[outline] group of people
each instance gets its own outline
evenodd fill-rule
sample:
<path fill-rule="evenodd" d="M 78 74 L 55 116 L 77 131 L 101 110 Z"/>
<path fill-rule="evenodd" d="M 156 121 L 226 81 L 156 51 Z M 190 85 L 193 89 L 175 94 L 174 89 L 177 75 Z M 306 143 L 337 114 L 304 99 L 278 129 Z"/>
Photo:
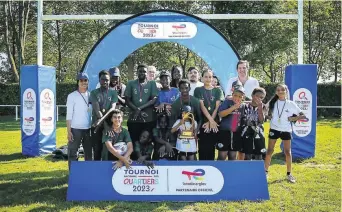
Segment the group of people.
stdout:
<path fill-rule="evenodd" d="M 218 79 L 210 69 L 200 71 L 195 67 L 190 67 L 187 71 L 187 79 L 183 79 L 183 69 L 179 66 L 173 66 L 170 72 L 162 70 L 159 75 L 159 84 L 154 80 L 156 75 L 156 68 L 144 65 L 137 65 L 137 79 L 129 81 L 126 86 L 120 81 L 120 71 L 116 66 L 108 71 L 104 70 L 99 72 L 99 84 L 95 90 L 88 92 L 88 76 L 84 72 L 77 75 L 78 89 L 69 95 L 67 101 L 67 120 L 69 168 L 71 160 L 77 160 L 77 150 L 82 142 L 86 160 L 106 160 L 115 161 L 114 169 L 124 166 L 128 168 L 133 160 L 153 168 L 152 160 L 197 160 L 197 154 L 199 160 L 215 160 L 215 149 L 219 150 L 217 160 L 262 160 L 265 154 L 265 170 L 267 174 L 276 141 L 279 137 L 283 141 L 287 167 L 287 179 L 291 182 L 296 182 L 291 173 L 291 141 L 292 123 L 305 117 L 296 104 L 287 98 L 288 90 L 285 84 L 278 85 L 274 97 L 266 104 L 262 103 L 267 93 L 260 87 L 258 81 L 248 75 L 248 61 L 241 60 L 237 64 L 238 77 L 229 79 L 227 89 L 223 92 Z M 266 151 L 263 124 L 267 117 L 271 122 L 268 146 Z M 122 127 L 124 115 L 121 108 L 128 107 L 129 111 L 126 129 Z"/>

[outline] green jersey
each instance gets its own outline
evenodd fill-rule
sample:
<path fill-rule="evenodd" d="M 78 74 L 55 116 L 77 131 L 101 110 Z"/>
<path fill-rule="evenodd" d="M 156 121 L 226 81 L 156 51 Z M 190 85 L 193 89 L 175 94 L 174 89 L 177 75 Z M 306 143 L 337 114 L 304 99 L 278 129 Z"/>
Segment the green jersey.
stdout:
<path fill-rule="evenodd" d="M 113 103 L 117 103 L 118 101 L 118 96 L 116 91 L 112 89 L 107 89 L 109 90 L 101 92 L 101 88 L 99 88 L 92 91 L 91 90 L 90 97 L 90 101 L 93 105 L 96 102 L 98 102 L 100 109 L 103 115 L 111 108 Z M 92 119 L 92 123 L 95 123 L 98 119 L 94 110 L 94 106 L 93 108 Z"/>
<path fill-rule="evenodd" d="M 125 97 L 130 99 L 133 104 L 137 107 L 139 107 L 145 104 L 151 100 L 155 97 L 157 97 L 159 91 L 156 85 L 156 81 L 149 81 L 147 82 L 143 85 L 140 84 L 138 80 L 133 80 L 128 82 L 126 88 L 125 93 Z M 145 121 L 141 118 L 136 119 L 138 120 L 133 121 L 132 119 L 134 115 L 135 111 L 131 111 L 129 117 L 128 122 L 136 122 L 140 123 L 145 122 L 151 122 L 155 120 L 156 119 L 156 115 L 154 111 L 154 107 L 152 104 L 151 106 L 146 108 L 141 111 L 144 112 L 148 115 L 146 117 L 142 117 L 146 120 Z"/>
<path fill-rule="evenodd" d="M 138 140 L 137 142 L 135 142 L 134 150 L 136 153 L 140 152 L 141 156 L 149 155 L 153 155 L 152 154 L 154 147 L 151 141 L 150 143 L 149 143 L 145 145 L 141 144 Z"/>
<path fill-rule="evenodd" d="M 213 114 L 214 111 L 216 107 L 216 102 L 218 101 L 222 101 L 224 100 L 224 96 L 222 90 L 219 88 L 214 88 L 210 90 L 205 89 L 205 87 L 203 86 L 201 87 L 197 87 L 194 92 L 194 97 L 196 97 L 198 99 L 203 101 L 204 105 L 207 109 L 210 115 Z M 207 117 L 202 113 L 204 123 L 209 121 L 208 120 Z M 217 122 L 219 121 L 219 117 L 220 116 L 216 115 L 215 120 Z"/>
<path fill-rule="evenodd" d="M 108 160 L 108 154 L 110 154 L 105 144 L 105 142 L 110 141 L 112 144 L 113 145 L 116 143 L 123 142 L 127 144 L 130 142 L 132 142 L 130 135 L 127 129 L 123 128 L 122 129 L 120 133 L 113 133 L 116 134 L 112 137 L 108 135 L 104 132 L 102 138 L 103 147 L 102 156 L 102 160 Z"/>

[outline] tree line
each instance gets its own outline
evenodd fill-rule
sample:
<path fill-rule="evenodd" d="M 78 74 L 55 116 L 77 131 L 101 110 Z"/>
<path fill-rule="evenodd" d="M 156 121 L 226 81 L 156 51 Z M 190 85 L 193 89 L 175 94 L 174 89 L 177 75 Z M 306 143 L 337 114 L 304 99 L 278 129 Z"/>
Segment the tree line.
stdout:
<path fill-rule="evenodd" d="M 297 20 L 207 20 L 214 26 L 222 32 L 235 47 L 242 58 L 250 61 L 251 67 L 251 75 L 266 83 L 283 81 L 285 67 L 290 64 L 297 64 Z M 134 14 L 149 10 L 162 9 L 173 9 L 195 14 L 264 14 L 297 13 L 297 1 L 290 1 L 211 1 L 106 1 L 102 2 L 96 1 L 85 2 L 75 1 L 44 1 L 44 14 Z M 73 81 L 76 74 L 81 68 L 89 52 L 95 43 L 112 27 L 119 22 L 114 20 L 62 21 L 44 21 L 43 54 L 44 65 L 56 66 L 57 82 L 64 82 Z M 28 0 L 16 1 L 0 1 L 0 82 L 5 83 L 19 82 L 21 64 L 36 64 L 37 26 L 37 2 Z M 312 1 L 309 6 L 309 1 L 304 1 L 304 62 L 319 64 L 317 79 L 339 81 L 341 77 L 341 1 Z M 145 46 L 131 53 L 120 65 L 124 81 L 134 78 L 134 67 L 139 63 L 154 65 L 160 70 L 169 69 L 174 65 L 181 65 L 185 71 L 189 66 L 197 66 L 201 69 L 208 66 L 200 57 L 187 48 L 176 43 L 168 42 L 157 42 Z"/>

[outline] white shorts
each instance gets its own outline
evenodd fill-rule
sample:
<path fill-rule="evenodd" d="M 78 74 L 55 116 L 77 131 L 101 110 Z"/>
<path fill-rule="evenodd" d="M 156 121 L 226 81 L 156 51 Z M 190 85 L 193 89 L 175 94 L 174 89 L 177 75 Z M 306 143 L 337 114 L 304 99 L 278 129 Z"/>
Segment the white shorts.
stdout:
<path fill-rule="evenodd" d="M 176 148 L 177 150 L 183 152 L 197 152 L 196 140 L 194 139 L 178 139 L 180 138 L 177 139 Z"/>

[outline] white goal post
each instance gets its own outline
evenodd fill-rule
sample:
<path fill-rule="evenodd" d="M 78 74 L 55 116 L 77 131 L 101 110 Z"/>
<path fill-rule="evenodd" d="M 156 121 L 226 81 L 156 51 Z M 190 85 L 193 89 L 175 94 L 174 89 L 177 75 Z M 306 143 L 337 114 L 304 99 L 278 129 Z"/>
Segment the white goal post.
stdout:
<path fill-rule="evenodd" d="M 303 64 L 303 44 L 304 40 L 303 21 L 303 0 L 298 0 L 298 14 L 192 14 L 200 18 L 205 19 L 227 20 L 230 19 L 277 19 L 296 19 L 298 22 L 298 64 Z M 42 66 L 43 62 L 43 21 L 60 20 L 123 20 L 133 15 L 131 14 L 102 15 L 43 15 L 43 0 L 38 0 L 37 29 L 37 64 Z"/>

